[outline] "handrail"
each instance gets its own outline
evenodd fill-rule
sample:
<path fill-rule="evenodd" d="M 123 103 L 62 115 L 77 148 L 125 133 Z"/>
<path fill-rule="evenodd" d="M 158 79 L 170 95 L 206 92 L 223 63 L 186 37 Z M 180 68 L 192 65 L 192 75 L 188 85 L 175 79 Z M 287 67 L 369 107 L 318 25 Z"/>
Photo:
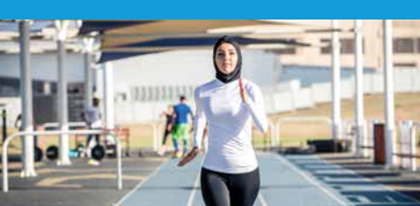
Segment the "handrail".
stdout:
<path fill-rule="evenodd" d="M 57 122 L 48 122 L 41 125 L 45 128 L 43 129 L 52 128 L 57 128 L 59 127 L 59 123 Z M 67 126 L 68 125 L 70 127 L 87 127 L 86 122 L 68 122 Z"/>
<path fill-rule="evenodd" d="M 281 122 L 291 122 L 310 121 L 324 121 L 330 124 L 331 124 L 331 119 L 327 117 L 321 116 L 306 116 L 308 117 L 302 116 L 304 117 L 287 117 L 278 119 L 276 123 L 279 124 Z"/>
<path fill-rule="evenodd" d="M 277 133 L 277 128 L 274 122 L 270 120 L 268 120 L 268 122 L 270 130 L 270 147 L 274 147 L 279 146 L 277 141 L 278 139 L 276 135 Z"/>
<path fill-rule="evenodd" d="M 47 136 L 67 134 L 70 135 L 82 134 L 86 135 L 103 134 L 111 135 L 115 139 L 117 150 L 117 186 L 118 190 L 122 190 L 122 176 L 121 147 L 120 142 L 118 138 L 112 130 L 70 130 L 68 131 L 49 131 L 21 132 L 17 132 L 6 138 L 5 142 L 3 144 L 2 159 L 3 169 L 2 167 L 3 173 L 3 192 L 8 192 L 9 189 L 8 184 L 8 148 L 9 144 L 14 138 L 27 135 L 40 135 Z"/>
<path fill-rule="evenodd" d="M 164 123 L 161 121 L 152 121 L 148 122 L 141 122 L 139 123 L 148 126 L 150 126 L 152 128 L 153 138 L 153 149 L 154 151 L 158 151 L 160 148 L 160 135 L 158 130 L 160 125 Z"/>

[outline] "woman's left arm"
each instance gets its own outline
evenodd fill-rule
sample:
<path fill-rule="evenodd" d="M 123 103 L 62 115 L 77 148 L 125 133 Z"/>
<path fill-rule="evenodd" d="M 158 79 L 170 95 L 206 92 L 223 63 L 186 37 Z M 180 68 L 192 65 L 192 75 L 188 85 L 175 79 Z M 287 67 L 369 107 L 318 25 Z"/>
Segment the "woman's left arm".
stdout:
<path fill-rule="evenodd" d="M 247 87 L 250 89 L 247 89 L 241 79 L 240 84 L 241 96 L 245 105 L 249 109 L 251 116 L 257 127 L 261 132 L 266 133 L 268 129 L 268 121 L 264 105 L 264 101 L 263 98 L 262 93 L 258 86 Z"/>

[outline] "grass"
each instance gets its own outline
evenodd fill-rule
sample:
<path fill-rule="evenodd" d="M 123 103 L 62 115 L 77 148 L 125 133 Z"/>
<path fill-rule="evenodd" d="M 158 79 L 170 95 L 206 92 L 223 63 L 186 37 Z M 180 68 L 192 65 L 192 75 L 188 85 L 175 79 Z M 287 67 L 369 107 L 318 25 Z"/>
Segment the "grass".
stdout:
<path fill-rule="evenodd" d="M 395 96 L 395 117 L 396 121 L 403 120 L 411 120 L 420 121 L 420 93 L 396 93 Z M 384 97 L 381 93 L 376 95 L 364 95 L 364 114 L 366 119 L 384 119 L 384 104 L 385 106 Z M 317 116 L 331 117 L 331 103 L 317 104 L 316 107 L 302 110 L 298 110 L 290 112 L 271 115 L 270 114 L 270 118 L 277 120 L 277 119 L 287 117 Z M 355 112 L 354 100 L 341 100 L 341 115 L 343 119 L 353 119 Z"/>
<path fill-rule="evenodd" d="M 308 139 L 326 139 L 330 138 L 330 128 L 328 124 L 320 122 L 316 123 L 304 122 L 297 122 L 295 123 L 281 124 L 281 135 L 285 143 L 296 144 L 299 142 L 305 141 Z M 395 122 L 406 120 L 420 121 L 420 93 L 397 93 L 394 98 L 395 104 Z M 384 120 L 385 112 L 384 110 L 385 102 L 383 94 L 378 94 L 374 95 L 364 95 L 364 116 L 366 120 Z M 270 115 L 270 119 L 276 121 L 283 118 L 290 117 L 324 117 L 331 118 L 331 104 L 329 103 L 317 104 L 314 108 L 305 109 L 289 112 Z M 353 120 L 355 117 L 355 104 L 354 100 L 341 100 L 341 116 L 343 120 Z"/>

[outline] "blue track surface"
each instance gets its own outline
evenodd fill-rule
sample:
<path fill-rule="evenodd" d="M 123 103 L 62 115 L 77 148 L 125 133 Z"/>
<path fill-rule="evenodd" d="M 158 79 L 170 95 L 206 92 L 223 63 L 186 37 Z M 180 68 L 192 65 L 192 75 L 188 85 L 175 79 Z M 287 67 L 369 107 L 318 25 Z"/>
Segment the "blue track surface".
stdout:
<path fill-rule="evenodd" d="M 347 205 L 362 206 L 394 206 L 398 205 L 409 206 L 420 206 L 417 201 L 409 197 L 390 190 L 383 186 L 375 183 L 339 166 L 330 164 L 314 156 L 303 155 L 297 156 L 281 156 L 274 154 L 263 153 L 258 155 L 258 159 L 260 167 L 262 184 L 259 196 L 254 206 L 343 206 Z M 146 206 L 150 205 L 157 206 L 165 206 L 169 205 L 184 206 L 204 206 L 198 180 L 202 158 L 200 157 L 182 169 L 176 166 L 178 160 L 169 160 L 165 163 L 153 174 L 134 190 L 121 200 L 120 205 L 129 206 L 139 205 Z"/>

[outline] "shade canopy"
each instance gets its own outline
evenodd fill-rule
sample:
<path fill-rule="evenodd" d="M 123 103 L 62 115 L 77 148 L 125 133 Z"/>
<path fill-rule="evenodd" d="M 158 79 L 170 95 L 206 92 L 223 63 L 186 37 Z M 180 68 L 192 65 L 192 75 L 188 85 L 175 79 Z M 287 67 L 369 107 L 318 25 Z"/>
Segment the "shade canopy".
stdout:
<path fill-rule="evenodd" d="M 236 38 L 244 49 L 274 49 L 299 46 L 312 46 L 308 43 L 299 42 L 284 34 L 288 34 L 320 32 L 331 32 L 330 25 L 318 20 L 309 21 L 293 20 L 81 20 L 72 20 L 70 24 L 68 39 L 66 41 L 66 49 L 70 52 L 80 52 L 86 50 L 85 38 L 95 38 L 95 45 L 93 50 L 102 53 L 99 63 L 138 55 L 142 55 L 164 51 L 194 49 L 207 49 L 213 45 L 217 38 L 223 35 L 230 35 Z M 54 21 L 50 20 L 38 21 L 31 22 L 31 53 L 47 53 L 56 51 L 55 37 L 56 33 Z M 0 53 L 19 53 L 19 47 L 17 26 L 19 22 L 8 20 L 0 20 Z"/>
<path fill-rule="evenodd" d="M 102 50 L 102 54 L 99 63 L 135 56 L 166 51 L 175 50 L 198 49 L 211 49 L 215 42 L 217 41 L 218 37 L 203 37 L 201 38 L 169 38 L 153 40 L 130 44 Z M 294 40 L 284 39 L 265 39 L 247 38 L 238 36 L 234 36 L 235 40 L 244 48 L 262 48 L 271 46 L 271 48 L 277 48 L 283 46 L 310 46 L 309 44 L 298 42 Z"/>
<path fill-rule="evenodd" d="M 80 37 L 95 38 L 101 39 L 100 51 L 103 53 L 100 62 L 104 62 L 122 58 L 153 53 L 172 50 L 199 49 L 207 49 L 214 44 L 217 38 L 226 34 L 234 36 L 240 44 L 246 48 L 270 49 L 277 48 L 282 48 L 292 46 L 310 46 L 310 44 L 285 38 L 275 38 L 266 36 L 270 34 L 283 33 L 291 31 L 295 32 L 300 29 L 327 29 L 318 25 L 303 25 L 302 21 L 284 20 L 269 21 L 265 20 L 133 20 L 125 21 L 117 20 L 113 21 L 95 20 L 88 20 L 83 22 L 79 35 Z"/>

